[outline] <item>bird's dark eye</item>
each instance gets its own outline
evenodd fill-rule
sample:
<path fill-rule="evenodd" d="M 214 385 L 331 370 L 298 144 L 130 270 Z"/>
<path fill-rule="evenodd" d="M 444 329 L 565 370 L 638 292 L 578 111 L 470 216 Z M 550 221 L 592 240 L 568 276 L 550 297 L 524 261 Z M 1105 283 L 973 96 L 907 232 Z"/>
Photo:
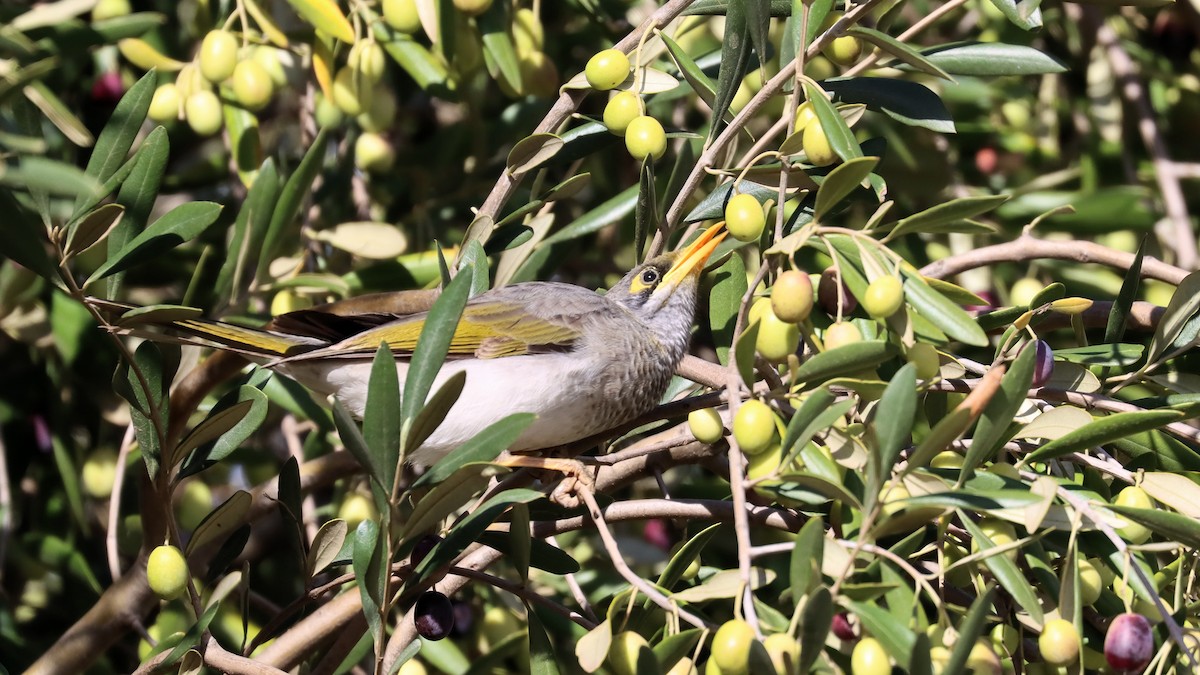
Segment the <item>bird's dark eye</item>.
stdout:
<path fill-rule="evenodd" d="M 659 272 L 653 268 L 646 268 L 641 275 L 641 283 L 648 285 L 656 283 L 659 279 Z"/>

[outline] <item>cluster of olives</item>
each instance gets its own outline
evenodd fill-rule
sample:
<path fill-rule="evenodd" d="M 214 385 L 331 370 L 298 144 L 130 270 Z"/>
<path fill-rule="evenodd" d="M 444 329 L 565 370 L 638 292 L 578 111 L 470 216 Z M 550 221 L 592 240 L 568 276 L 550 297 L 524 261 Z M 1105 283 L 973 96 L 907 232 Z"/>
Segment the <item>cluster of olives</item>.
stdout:
<path fill-rule="evenodd" d="M 635 159 L 642 161 L 648 158 L 656 160 L 662 157 L 666 150 L 667 142 L 665 130 L 657 119 L 646 114 L 645 105 L 640 95 L 631 89 L 616 91 L 607 103 L 603 112 L 603 122 L 611 133 L 624 137 L 627 150 Z M 591 57 L 585 67 L 585 76 L 589 85 L 596 91 L 610 91 L 619 88 L 630 79 L 633 71 L 631 62 L 626 54 L 618 49 L 611 48 L 599 52 Z"/>

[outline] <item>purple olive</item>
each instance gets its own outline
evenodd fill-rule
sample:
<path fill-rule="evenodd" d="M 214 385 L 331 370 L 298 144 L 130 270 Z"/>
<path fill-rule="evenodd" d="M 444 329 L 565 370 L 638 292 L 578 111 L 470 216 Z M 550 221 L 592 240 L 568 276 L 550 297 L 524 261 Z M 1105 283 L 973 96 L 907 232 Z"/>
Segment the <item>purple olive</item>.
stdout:
<path fill-rule="evenodd" d="M 1141 615 L 1133 613 L 1125 613 L 1117 616 L 1109 626 L 1104 645 L 1104 653 L 1109 666 L 1119 672 L 1141 672 L 1149 662 L 1154 651 L 1154 639 L 1149 621 Z"/>
<path fill-rule="evenodd" d="M 1033 343 L 1035 351 L 1035 368 L 1031 386 L 1035 388 L 1044 386 L 1049 380 L 1053 372 L 1054 366 L 1054 359 L 1053 352 L 1049 345 L 1043 340 L 1038 339 Z M 1029 347 L 1028 342 L 1021 351 Z"/>
<path fill-rule="evenodd" d="M 114 105 L 121 99 L 125 90 L 120 74 L 114 70 L 99 75 L 92 85 L 91 98 L 98 103 Z"/>
<path fill-rule="evenodd" d="M 454 627 L 455 615 L 454 609 L 449 599 L 442 593 L 435 591 L 426 591 L 417 600 L 414 613 L 414 621 L 418 634 L 425 639 L 435 641 L 440 640 L 448 636 Z"/>
<path fill-rule="evenodd" d="M 834 317 L 838 315 L 838 273 L 832 266 L 822 272 L 818 287 L 818 303 L 825 313 Z M 853 314 L 859 303 L 843 280 L 841 286 L 843 303 L 842 316 Z"/>
<path fill-rule="evenodd" d="M 462 637 L 470 633 L 474 622 L 474 609 L 470 603 L 462 600 L 453 600 L 452 603 L 454 618 L 454 626 L 451 634 L 456 637 Z"/>
<path fill-rule="evenodd" d="M 851 641 L 857 639 L 857 634 L 850 622 L 847 613 L 841 612 L 834 615 L 832 626 L 832 632 L 840 639 L 844 641 Z"/>
<path fill-rule="evenodd" d="M 414 567 L 420 564 L 423 559 L 433 550 L 436 545 L 442 541 L 441 536 L 429 534 L 424 536 L 416 542 L 410 556 L 411 563 Z"/>

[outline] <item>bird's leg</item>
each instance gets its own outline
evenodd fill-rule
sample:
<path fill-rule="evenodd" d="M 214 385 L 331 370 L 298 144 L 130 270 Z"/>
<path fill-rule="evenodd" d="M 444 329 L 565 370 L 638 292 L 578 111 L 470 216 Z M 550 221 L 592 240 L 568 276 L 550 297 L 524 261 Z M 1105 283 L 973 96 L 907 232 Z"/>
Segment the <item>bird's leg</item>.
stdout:
<path fill-rule="evenodd" d="M 498 465 L 514 468 L 523 468 L 557 473 L 564 475 L 564 480 L 560 481 L 550 495 L 550 499 L 565 508 L 577 508 L 581 503 L 576 491 L 581 486 L 587 489 L 594 487 L 593 477 L 589 474 L 589 467 L 577 459 L 561 458 L 554 458 L 506 453 L 495 460 Z"/>

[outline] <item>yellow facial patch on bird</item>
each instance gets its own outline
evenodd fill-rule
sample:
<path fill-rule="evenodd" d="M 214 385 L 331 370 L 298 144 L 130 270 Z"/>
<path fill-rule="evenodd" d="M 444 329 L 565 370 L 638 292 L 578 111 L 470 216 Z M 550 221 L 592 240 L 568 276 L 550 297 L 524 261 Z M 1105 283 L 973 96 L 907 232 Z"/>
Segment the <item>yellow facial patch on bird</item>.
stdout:
<path fill-rule="evenodd" d="M 635 295 L 639 294 L 647 290 L 651 290 L 658 286 L 663 277 L 663 271 L 652 265 L 647 265 L 644 269 L 639 272 L 633 279 L 630 284 L 630 294 Z"/>

